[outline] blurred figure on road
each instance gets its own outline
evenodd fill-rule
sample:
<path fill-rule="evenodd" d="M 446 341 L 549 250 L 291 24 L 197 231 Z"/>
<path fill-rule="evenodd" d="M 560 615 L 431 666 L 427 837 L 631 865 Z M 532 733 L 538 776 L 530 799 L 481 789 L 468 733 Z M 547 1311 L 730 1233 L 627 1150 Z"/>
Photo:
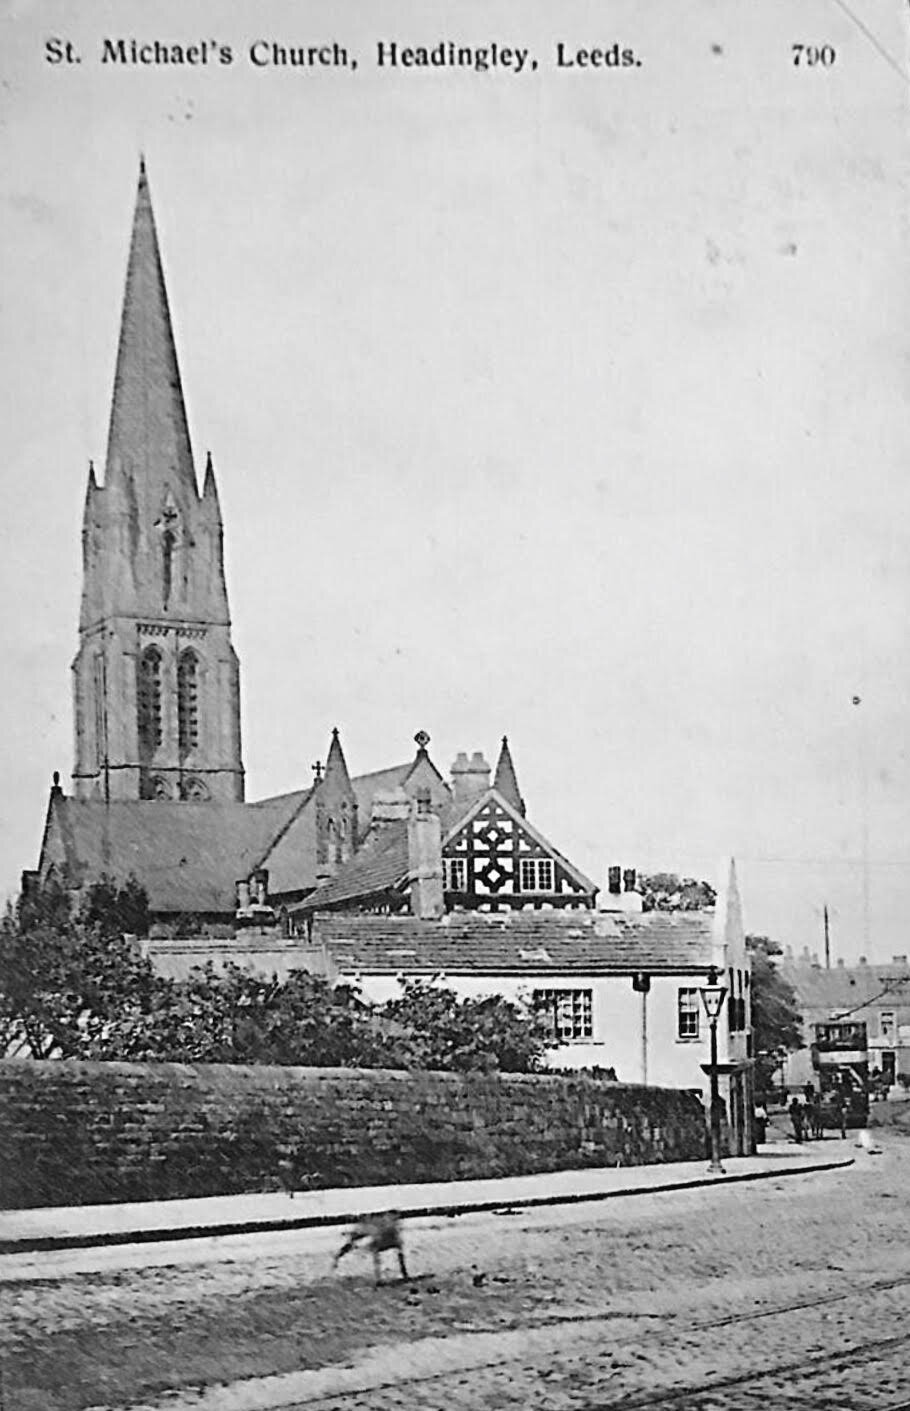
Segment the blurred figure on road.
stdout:
<path fill-rule="evenodd" d="M 362 1242 L 366 1242 L 373 1256 L 375 1282 L 378 1287 L 382 1283 L 380 1255 L 384 1250 L 396 1250 L 402 1280 L 407 1281 L 409 1277 L 405 1261 L 400 1214 L 394 1210 L 382 1213 L 363 1217 L 355 1225 L 333 1261 L 334 1268 L 344 1256 Z"/>
<path fill-rule="evenodd" d="M 846 1112 L 844 1098 L 840 1089 L 836 1089 L 832 1097 L 832 1111 L 835 1126 L 839 1128 L 842 1139 L 846 1138 Z"/>
<path fill-rule="evenodd" d="M 804 1130 L 805 1110 L 798 1097 L 794 1096 L 789 1106 L 789 1112 L 794 1134 L 794 1140 L 798 1143 L 802 1143 Z"/>

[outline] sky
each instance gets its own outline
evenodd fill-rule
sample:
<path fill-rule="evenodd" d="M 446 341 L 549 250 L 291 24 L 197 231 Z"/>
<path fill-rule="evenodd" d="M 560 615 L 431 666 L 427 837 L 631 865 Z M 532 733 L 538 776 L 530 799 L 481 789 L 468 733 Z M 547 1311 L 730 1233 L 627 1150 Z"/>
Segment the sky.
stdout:
<path fill-rule="evenodd" d="M 337 724 L 353 773 L 408 760 L 420 728 L 444 772 L 460 749 L 494 756 L 507 732 L 531 820 L 600 884 L 610 863 L 720 879 L 736 856 L 748 928 L 818 952 L 827 904 L 834 957 L 885 960 L 910 950 L 910 480 L 908 468 L 908 52 L 905 8 L 895 0 L 665 0 L 322 3 L 306 0 L 69 4 L 0 4 L 3 477 L 0 887 L 10 893 L 37 857 L 51 772 L 73 767 L 69 666 L 77 648 L 81 512 L 89 458 L 102 466 L 139 153 L 146 157 L 199 476 L 210 448 L 222 501 L 234 642 L 240 656 L 248 798 L 304 786 Z M 432 46 L 527 48 L 524 71 L 378 67 L 377 43 Z M 103 41 L 230 45 L 233 63 L 192 66 L 102 64 Z M 253 43 L 344 46 L 358 68 L 255 67 L 248 56 Z M 566 56 L 619 44 L 639 61 L 627 67 L 556 67 L 557 43 Z M 47 41 L 71 42 L 80 62 L 48 63 Z M 834 61 L 795 64 L 794 43 Z"/>

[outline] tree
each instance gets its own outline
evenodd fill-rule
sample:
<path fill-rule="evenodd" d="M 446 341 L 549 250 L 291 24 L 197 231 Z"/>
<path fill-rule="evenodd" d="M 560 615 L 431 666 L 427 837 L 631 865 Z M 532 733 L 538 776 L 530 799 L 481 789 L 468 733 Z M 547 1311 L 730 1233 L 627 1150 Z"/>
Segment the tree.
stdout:
<path fill-rule="evenodd" d="M 103 935 L 109 937 L 128 935 L 147 936 L 150 922 L 148 896 L 136 877 L 132 874 L 121 887 L 112 877 L 105 875 L 89 887 L 80 908 L 79 918 L 86 927 L 97 926 Z"/>
<path fill-rule="evenodd" d="M 403 980 L 399 997 L 387 1002 L 380 1012 L 386 1037 L 384 1047 L 387 1066 L 452 1071 L 478 1071 L 527 1072 L 538 1068 L 549 1042 L 543 1021 L 523 1007 L 499 996 L 459 999 L 451 989 L 419 980 Z"/>
<path fill-rule="evenodd" d="M 382 1007 L 366 1004 L 355 990 L 297 970 L 283 980 L 230 965 L 218 970 L 211 962 L 178 981 L 158 975 L 128 937 L 147 925 L 147 898 L 134 878 L 121 885 L 107 876 L 88 889 L 75 915 L 70 894 L 53 878 L 32 889 L 0 921 L 0 1043 L 6 1052 L 24 1047 L 37 1060 L 55 1057 L 105 1060 L 423 1068 L 457 1071 L 529 1071 L 538 1066 L 549 1041 L 539 1018 L 499 996 L 460 1000 L 452 991 L 418 981 L 406 981 L 399 996 Z"/>
<path fill-rule="evenodd" d="M 711 909 L 716 903 L 716 891 L 708 882 L 687 878 L 680 879 L 677 874 L 660 872 L 639 878 L 639 888 L 642 894 L 642 911 L 662 910 L 668 911 Z"/>
<path fill-rule="evenodd" d="M 107 908 L 113 894 L 113 906 L 129 905 L 136 916 L 143 903 L 133 885 L 89 897 L 74 917 L 70 894 L 53 877 L 24 894 L 15 908 L 10 907 L 0 922 L 0 1038 L 5 1052 L 25 1047 L 33 1058 L 62 1057 L 82 1058 L 105 1057 L 110 1035 L 120 1025 L 139 1022 L 169 983 L 155 975 L 149 962 L 116 930 Z"/>
<path fill-rule="evenodd" d="M 756 1088 L 760 1093 L 771 1087 L 774 1075 L 787 1054 L 803 1048 L 802 1019 L 796 992 L 780 973 L 775 961 L 782 953 L 781 947 L 767 936 L 746 935 L 746 946 L 752 957 L 751 988 L 753 1043 L 756 1066 Z"/>

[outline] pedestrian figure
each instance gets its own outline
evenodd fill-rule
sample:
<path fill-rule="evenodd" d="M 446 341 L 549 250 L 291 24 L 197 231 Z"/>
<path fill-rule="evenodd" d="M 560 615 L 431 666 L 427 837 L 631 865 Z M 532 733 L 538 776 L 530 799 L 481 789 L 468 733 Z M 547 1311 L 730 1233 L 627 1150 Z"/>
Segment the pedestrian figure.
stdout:
<path fill-rule="evenodd" d="M 376 1287 L 382 1283 L 380 1254 L 387 1250 L 396 1250 L 402 1280 L 406 1282 L 409 1278 L 404 1255 L 400 1215 L 395 1210 L 374 1215 L 365 1216 L 356 1223 L 333 1261 L 333 1267 L 336 1267 L 341 1258 L 362 1242 L 367 1242 L 373 1257 Z"/>
<path fill-rule="evenodd" d="M 806 1101 L 805 1117 L 808 1130 L 808 1134 L 811 1139 L 821 1139 L 823 1135 L 821 1102 L 813 1096 L 811 1100 Z"/>
<path fill-rule="evenodd" d="M 832 1107 L 834 1123 L 840 1130 L 841 1139 L 846 1139 L 846 1113 L 843 1095 L 840 1090 L 836 1090 L 833 1095 L 832 1100 Z"/>
<path fill-rule="evenodd" d="M 797 1096 L 794 1096 L 789 1106 L 789 1112 L 793 1128 L 794 1138 L 797 1143 L 802 1143 L 804 1126 L 804 1109 Z"/>
<path fill-rule="evenodd" d="M 761 1144 L 765 1143 L 766 1139 L 768 1116 L 767 1110 L 763 1101 L 759 1101 L 754 1108 L 754 1123 L 756 1144 Z"/>
<path fill-rule="evenodd" d="M 807 1096 L 804 1103 L 803 1109 L 804 1133 L 807 1140 L 812 1140 L 814 1136 L 816 1120 L 816 1109 L 814 1096 Z"/>

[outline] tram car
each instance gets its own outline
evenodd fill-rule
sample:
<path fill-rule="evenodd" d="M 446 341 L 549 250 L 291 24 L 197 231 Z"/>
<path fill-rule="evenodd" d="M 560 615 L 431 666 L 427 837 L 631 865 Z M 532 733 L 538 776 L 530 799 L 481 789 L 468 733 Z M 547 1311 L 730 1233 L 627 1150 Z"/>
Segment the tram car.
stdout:
<path fill-rule="evenodd" d="M 838 1098 L 843 1105 L 847 1126 L 863 1127 L 868 1123 L 869 1107 L 869 1059 L 867 1025 L 863 1022 L 848 1020 L 832 1020 L 814 1024 L 811 1050 L 812 1066 L 816 1075 L 821 1099 L 823 1122 L 826 1127 L 836 1127 L 835 1112 Z"/>

